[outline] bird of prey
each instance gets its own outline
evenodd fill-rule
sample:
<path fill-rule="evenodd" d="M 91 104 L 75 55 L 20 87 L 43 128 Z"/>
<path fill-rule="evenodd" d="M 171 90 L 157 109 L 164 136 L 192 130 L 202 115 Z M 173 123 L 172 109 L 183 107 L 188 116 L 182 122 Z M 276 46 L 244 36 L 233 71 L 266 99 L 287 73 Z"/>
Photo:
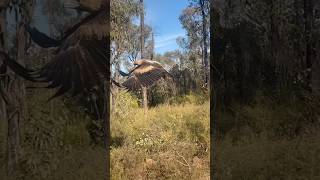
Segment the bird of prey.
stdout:
<path fill-rule="evenodd" d="M 129 78 L 128 79 L 124 81 L 121 85 L 130 90 L 134 91 L 138 90 L 142 87 L 149 87 L 153 85 L 155 83 L 162 78 L 166 79 L 169 77 L 173 79 L 173 77 L 159 62 L 146 59 L 142 59 L 134 61 L 134 67 L 127 73 L 124 72 L 119 70 L 119 72 L 122 76 L 126 76 Z"/>
<path fill-rule="evenodd" d="M 35 28 L 26 25 L 26 29 L 29 33 L 32 40 L 41 47 L 46 48 L 55 48 L 54 54 L 51 60 L 41 68 L 33 72 L 25 69 L 19 69 L 16 63 L 14 67 L 18 72 L 17 73 L 30 80 L 49 83 L 48 84 L 47 88 L 59 88 L 55 94 L 50 99 L 57 97 L 71 90 L 73 96 L 96 87 L 102 84 L 105 79 L 109 80 L 109 57 L 106 55 L 109 50 L 109 37 L 110 31 L 109 20 L 108 18 L 110 14 L 109 7 L 110 0 L 95 0 L 95 6 L 89 3 L 83 3 L 90 0 L 80 0 L 76 1 L 73 1 L 72 8 L 84 10 L 90 13 L 86 17 L 66 31 L 60 39 L 54 39 L 49 37 Z M 68 6 L 71 7 L 69 2 Z"/>

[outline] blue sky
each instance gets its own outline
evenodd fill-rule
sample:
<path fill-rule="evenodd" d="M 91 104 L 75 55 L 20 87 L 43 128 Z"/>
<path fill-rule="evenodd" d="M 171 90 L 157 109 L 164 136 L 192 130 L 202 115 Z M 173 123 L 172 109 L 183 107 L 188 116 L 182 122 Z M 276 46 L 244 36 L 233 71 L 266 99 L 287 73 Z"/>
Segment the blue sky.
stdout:
<path fill-rule="evenodd" d="M 185 36 L 186 33 L 181 24 L 179 20 L 179 16 L 181 15 L 183 9 L 188 6 L 188 0 L 144 0 L 146 12 L 145 19 L 145 23 L 151 26 L 155 31 L 155 49 L 156 53 L 162 54 L 167 51 L 171 51 L 179 48 L 176 42 L 176 38 L 180 36 Z"/>
<path fill-rule="evenodd" d="M 144 0 L 145 10 L 146 10 L 145 19 L 145 23 L 149 25 L 154 29 L 155 33 L 155 49 L 156 53 L 164 54 L 167 51 L 171 51 L 179 48 L 176 42 L 176 38 L 180 36 L 185 36 L 186 33 L 181 24 L 179 20 L 179 16 L 181 15 L 183 9 L 189 5 L 188 0 Z M 43 15 L 40 6 L 36 6 L 36 12 L 33 18 L 34 24 L 42 31 L 48 33 L 48 23 L 45 23 L 48 21 L 47 17 Z"/>

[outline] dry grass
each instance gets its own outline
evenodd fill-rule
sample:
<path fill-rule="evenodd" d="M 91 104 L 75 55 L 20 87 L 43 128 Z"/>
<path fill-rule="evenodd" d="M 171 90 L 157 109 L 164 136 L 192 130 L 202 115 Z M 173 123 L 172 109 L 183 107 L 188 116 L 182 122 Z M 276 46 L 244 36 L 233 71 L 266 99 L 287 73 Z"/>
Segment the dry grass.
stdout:
<path fill-rule="evenodd" d="M 144 115 L 144 110 L 135 106 L 129 106 L 123 105 L 127 108 L 120 108 L 118 106 L 112 116 L 111 123 L 111 131 L 113 140 L 111 154 L 111 167 L 112 179 L 209 179 L 209 103 L 199 104 L 193 104 L 188 103 L 177 105 L 162 105 L 149 109 Z M 120 94 L 119 101 L 123 98 L 128 99 L 128 94 Z M 130 101 L 129 104 L 135 104 Z"/>
<path fill-rule="evenodd" d="M 312 180 L 316 179 L 320 179 L 320 168 L 319 164 L 320 160 L 320 135 L 318 132 L 318 135 L 306 136 L 289 140 L 281 139 L 283 140 L 271 140 L 263 136 L 249 137 L 243 138 L 242 142 L 234 143 L 231 139 L 227 138 L 220 142 L 217 147 L 217 166 L 218 170 L 217 173 L 218 179 L 224 179 L 228 180 L 237 179 L 253 179 L 257 180 L 278 179 L 289 180 L 308 179 Z"/>
<path fill-rule="evenodd" d="M 250 106 L 234 106 L 234 117 L 226 116 L 220 124 L 220 129 L 223 129 L 223 134 L 219 137 L 216 151 L 217 155 L 216 164 L 217 171 L 216 172 L 217 179 L 230 180 L 236 179 L 251 180 L 267 180 L 271 179 L 280 180 L 309 180 L 320 179 L 320 134 L 319 132 L 320 128 L 319 119 L 316 118 L 319 111 L 317 102 L 304 102 L 298 101 L 291 103 L 286 103 L 276 104 L 267 99 L 260 97 L 254 105 Z"/>

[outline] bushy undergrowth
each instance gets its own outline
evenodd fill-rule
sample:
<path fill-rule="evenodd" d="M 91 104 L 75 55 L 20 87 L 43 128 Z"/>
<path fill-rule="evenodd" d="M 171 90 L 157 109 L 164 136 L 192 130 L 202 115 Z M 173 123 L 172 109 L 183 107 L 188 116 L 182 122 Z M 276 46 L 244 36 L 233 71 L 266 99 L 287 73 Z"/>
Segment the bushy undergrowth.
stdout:
<path fill-rule="evenodd" d="M 208 101 L 209 97 L 209 94 L 203 92 L 193 93 L 195 92 L 190 92 L 189 94 L 178 96 L 174 96 L 169 98 L 168 100 L 169 104 L 177 105 L 182 104 L 197 104 L 199 105 L 204 103 Z"/>
<path fill-rule="evenodd" d="M 164 104 L 150 109 L 146 113 L 139 107 L 137 99 L 128 93 L 120 91 L 115 102 L 116 108 L 112 110 L 111 132 L 112 134 L 111 165 L 112 179 L 209 179 L 209 103 L 202 103 L 191 100 L 199 98 L 191 95 L 177 105 Z M 48 103 L 45 101 L 53 94 L 45 90 L 38 90 L 28 95 L 29 119 L 24 122 L 23 131 L 23 145 L 24 154 L 19 172 L 17 172 L 18 179 L 29 180 L 46 179 L 50 180 L 63 179 L 69 180 L 76 179 L 104 179 L 106 174 L 106 159 L 105 152 L 100 144 L 94 144 L 88 126 L 92 121 L 80 106 L 71 106 L 61 98 L 56 99 Z M 6 147 L 5 134 L 6 124 L 1 121 L 0 162 L 1 160 L 0 179 L 9 179 L 6 175 Z"/>
<path fill-rule="evenodd" d="M 320 158 L 320 133 L 292 139 L 286 139 L 272 140 L 263 135 L 257 136 L 247 133 L 250 135 L 241 138 L 241 141 L 235 142 L 230 138 L 226 138 L 217 144 L 217 175 L 218 179 L 233 180 L 233 179 L 260 180 L 278 179 L 285 180 L 294 180 L 303 179 L 314 180 L 320 178 L 320 168 L 319 164 Z"/>
<path fill-rule="evenodd" d="M 146 112 L 142 109 L 136 107 L 137 101 L 126 93 L 120 92 L 118 96 L 119 101 L 128 103 L 117 106 L 111 118 L 112 147 L 111 152 L 111 167 L 112 179 L 209 179 L 209 103 L 194 103 L 186 102 L 179 105 L 172 105 L 164 104 L 151 108 Z M 190 95 L 189 99 L 195 98 Z"/>
<path fill-rule="evenodd" d="M 259 95 L 251 105 L 234 105 L 231 110 L 220 116 L 224 118 L 218 119 L 218 133 L 216 149 L 216 169 L 217 167 L 216 175 L 218 179 L 238 179 L 255 180 L 282 179 L 286 180 L 305 179 L 320 179 L 320 168 L 319 164 L 320 156 L 320 123 L 318 118 L 320 111 L 319 106 L 319 102 L 316 98 L 298 99 L 285 102 L 275 102 L 271 99 Z"/>
<path fill-rule="evenodd" d="M 93 146 L 88 132 L 87 125 L 90 121 L 89 117 L 80 109 L 75 111 L 71 110 L 67 107 L 62 98 L 55 99 L 49 102 L 46 100 L 53 94 L 45 90 L 38 90 L 28 95 L 29 118 L 24 122 L 23 129 L 22 143 L 23 151 L 23 158 L 21 163 L 20 171 L 16 173 L 17 177 L 13 179 L 32 180 L 41 180 L 45 179 L 52 180 L 73 180 L 104 179 L 105 175 L 106 163 L 105 152 L 103 148 L 99 146 Z M 1 158 L 0 179 L 9 179 L 6 175 L 6 160 L 5 155 L 6 143 L 2 142 L 5 138 L 5 131 L 1 131 L 6 128 L 6 124 L 1 122 L 1 129 L 0 133 L 1 137 Z"/>

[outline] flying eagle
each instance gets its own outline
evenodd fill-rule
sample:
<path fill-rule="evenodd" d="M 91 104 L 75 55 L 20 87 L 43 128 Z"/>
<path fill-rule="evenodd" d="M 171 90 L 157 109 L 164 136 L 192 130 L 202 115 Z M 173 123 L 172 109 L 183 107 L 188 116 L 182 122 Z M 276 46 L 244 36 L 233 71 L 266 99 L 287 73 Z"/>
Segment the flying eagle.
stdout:
<path fill-rule="evenodd" d="M 29 33 L 32 40 L 41 47 L 46 48 L 55 48 L 53 58 L 40 69 L 35 71 L 29 70 L 16 63 L 2 52 L 1 54 L 5 59 L 3 64 L 7 65 L 14 71 L 21 76 L 32 81 L 43 82 L 47 82 L 48 84 L 47 88 L 59 88 L 55 94 L 50 99 L 57 97 L 71 90 L 73 96 L 83 92 L 88 91 L 102 84 L 105 79 L 109 80 L 109 63 L 110 58 L 107 55 L 110 47 L 109 42 L 110 28 L 109 24 L 110 8 L 109 0 L 103 0 L 99 1 L 95 0 L 93 4 L 89 2 L 91 0 L 82 0 L 78 1 L 72 1 L 72 7 L 68 3 L 68 7 L 81 10 L 84 10 L 90 13 L 86 17 L 66 31 L 60 39 L 54 39 L 49 37 L 35 28 L 26 25 L 26 29 Z"/>
<path fill-rule="evenodd" d="M 173 79 L 173 77 L 159 62 L 146 59 L 142 59 L 134 61 L 134 67 L 128 72 L 130 73 L 124 73 L 124 72 L 119 70 L 119 71 L 122 76 L 125 76 L 130 77 L 122 83 L 123 84 L 121 85 L 130 90 L 138 90 L 142 87 L 149 87 L 153 85 L 155 83 L 162 78 L 166 79 L 169 77 Z"/>

